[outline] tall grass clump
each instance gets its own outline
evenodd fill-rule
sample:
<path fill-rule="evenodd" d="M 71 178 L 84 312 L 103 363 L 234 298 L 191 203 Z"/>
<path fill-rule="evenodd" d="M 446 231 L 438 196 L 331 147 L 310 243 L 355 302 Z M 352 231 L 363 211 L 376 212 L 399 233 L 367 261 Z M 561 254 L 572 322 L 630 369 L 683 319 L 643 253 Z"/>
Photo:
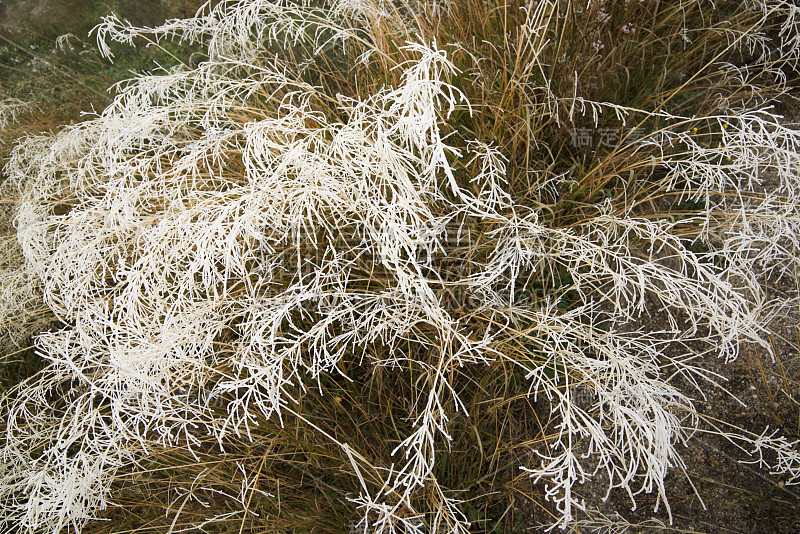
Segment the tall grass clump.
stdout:
<path fill-rule="evenodd" d="M 132 71 L 153 67 L 153 61 L 168 66 L 187 59 L 197 49 L 176 43 L 148 43 L 154 46 L 133 51 L 125 45 L 112 45 L 119 56 L 113 64 L 105 60 L 92 44 L 71 33 L 52 38 L 47 35 L 52 28 L 48 21 L 58 20 L 62 33 L 68 29 L 83 34 L 96 23 L 105 6 L 63 0 L 52 5 L 44 17 L 22 14 L 17 3 L 6 7 L 9 16 L 0 30 L 0 167 L 4 167 L 18 139 L 55 130 L 78 121 L 85 110 L 105 108 L 113 99 L 113 90 L 107 90 L 117 81 L 129 78 Z M 0 173 L 0 229 L 4 242 L 1 272 L 7 276 L 2 284 L 3 316 L 0 338 L 0 388 L 5 389 L 29 376 L 41 366 L 41 360 L 34 355 L 30 343 L 31 335 L 51 326 L 55 318 L 44 302 L 36 284 L 27 284 L 21 266 L 25 261 L 15 235 L 14 220 L 20 193 L 13 180 L 3 182 L 5 176 Z M 169 8 L 162 3 L 162 10 L 155 9 L 151 2 L 137 4 L 139 12 L 154 20 L 166 12 L 178 13 L 203 4 L 198 0 L 191 0 Z M 148 44 L 146 40 L 140 39 L 139 44 Z"/>
<path fill-rule="evenodd" d="M 700 419 L 692 400 L 721 385 L 700 363 L 703 358 L 736 359 L 743 342 L 767 347 L 768 322 L 789 300 L 768 299 L 764 279 L 797 277 L 800 133 L 782 124 L 776 107 L 790 99 L 800 51 L 800 9 L 781 0 L 726 3 L 685 0 L 493 2 L 489 0 L 304 2 L 249 0 L 205 6 L 194 17 L 138 29 L 109 16 L 95 29 L 99 43 L 172 40 L 203 49 L 202 59 L 122 82 L 112 103 L 101 112 L 51 135 L 22 138 L 9 158 L 3 190 L 14 202 L 12 248 L 21 260 L 3 265 L 2 321 L 11 337 L 25 321 L 8 321 L 24 306 L 44 305 L 58 322 L 34 339 L 44 369 L 3 396 L 4 433 L 0 453 L 0 526 L 30 532 L 138 530 L 233 532 L 293 531 L 428 532 L 512 531 L 524 523 L 520 502 L 549 511 L 551 525 L 566 528 L 594 505 L 580 495 L 588 479 L 636 500 L 647 493 L 668 509 L 667 473 L 684 468 L 681 451 Z M 727 434 L 761 463 L 798 481 L 797 443 L 779 433 L 741 433 Z"/>

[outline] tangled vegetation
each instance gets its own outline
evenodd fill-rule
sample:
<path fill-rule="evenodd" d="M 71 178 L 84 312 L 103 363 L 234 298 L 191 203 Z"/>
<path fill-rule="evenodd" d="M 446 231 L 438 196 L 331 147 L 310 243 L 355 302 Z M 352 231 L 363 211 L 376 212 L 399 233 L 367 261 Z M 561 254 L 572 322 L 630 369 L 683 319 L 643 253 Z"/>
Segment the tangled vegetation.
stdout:
<path fill-rule="evenodd" d="M 195 60 L 122 82 L 105 110 L 57 132 L 19 139 L 5 167 L 3 224 L 9 229 L 0 276 L 0 316 L 10 346 L 35 332 L 36 353 L 47 364 L 1 397 L 5 424 L 0 453 L 0 526 L 32 532 L 132 530 L 162 532 L 355 531 L 377 533 L 515 531 L 508 502 L 527 498 L 552 513 L 552 528 L 576 526 L 595 503 L 583 501 L 579 489 L 590 478 L 631 498 L 653 493 L 668 511 L 666 475 L 684 466 L 680 451 L 701 419 L 692 400 L 721 383 L 697 362 L 705 358 L 736 359 L 744 343 L 768 348 L 769 319 L 798 300 L 769 298 L 762 285 L 770 276 L 796 280 L 800 223 L 800 132 L 783 125 L 775 108 L 791 96 L 800 52 L 800 10 L 784 0 L 741 2 L 626 0 L 496 2 L 489 0 L 300 2 L 251 0 L 206 5 L 194 17 L 138 29 L 109 16 L 95 30 L 100 51 L 109 55 L 108 42 L 176 42 L 199 49 Z M 767 468 L 800 482 L 798 443 L 779 433 L 752 434 L 719 425 L 718 429 Z M 6 99 L 0 120 L 13 122 L 26 103 Z M 640 320 L 651 313 L 664 319 L 658 326 Z"/>

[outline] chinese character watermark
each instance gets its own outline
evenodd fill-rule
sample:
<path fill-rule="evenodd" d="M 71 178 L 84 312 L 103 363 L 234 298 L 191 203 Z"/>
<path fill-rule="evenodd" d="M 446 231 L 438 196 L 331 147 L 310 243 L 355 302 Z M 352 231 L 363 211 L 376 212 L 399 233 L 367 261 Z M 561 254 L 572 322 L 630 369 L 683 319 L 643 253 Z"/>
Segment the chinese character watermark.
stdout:
<path fill-rule="evenodd" d="M 593 405 L 597 402 L 597 397 L 595 391 L 591 387 L 584 385 L 575 385 L 570 388 L 570 396 L 572 403 L 580 407 L 585 408 L 591 407 Z"/>

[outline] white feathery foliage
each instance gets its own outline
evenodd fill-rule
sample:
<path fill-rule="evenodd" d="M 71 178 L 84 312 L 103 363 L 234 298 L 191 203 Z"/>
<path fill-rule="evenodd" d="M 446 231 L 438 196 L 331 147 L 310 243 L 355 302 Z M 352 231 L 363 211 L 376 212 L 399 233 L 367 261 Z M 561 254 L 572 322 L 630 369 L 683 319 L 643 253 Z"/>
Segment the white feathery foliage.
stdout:
<path fill-rule="evenodd" d="M 660 164 L 667 172 L 667 189 L 681 191 L 680 199 L 699 203 L 705 208 L 695 221 L 701 231 L 701 241 L 720 250 L 729 264 L 729 273 L 736 272 L 739 277 L 752 277 L 755 272 L 785 275 L 795 272 L 798 266 L 798 235 L 800 216 L 797 209 L 800 186 L 800 136 L 797 131 L 780 124 L 781 117 L 766 109 L 747 111 L 735 111 L 725 115 L 706 117 L 713 129 L 718 132 L 719 140 L 709 143 L 692 132 L 663 130 L 659 134 L 642 140 L 643 145 L 652 147 L 662 154 Z M 760 293 L 758 282 L 750 281 L 748 290 Z M 688 121 L 687 117 L 670 117 L 677 121 Z M 678 148 L 677 154 L 668 154 Z"/>
<path fill-rule="evenodd" d="M 15 98 L 5 98 L 0 101 L 0 133 L 7 128 L 8 124 L 15 122 L 19 114 L 30 109 L 32 103 Z"/>
<path fill-rule="evenodd" d="M 16 347 L 20 347 L 32 332 L 26 326 L 34 323 L 33 318 L 41 307 L 41 293 L 37 279 L 30 271 L 17 240 L 13 223 L 17 213 L 15 199 L 19 199 L 21 192 L 13 181 L 7 180 L 0 184 L 0 197 L 6 201 L 0 204 L 0 226 L 2 233 L 0 244 L 0 326 L 0 332 Z"/>
<path fill-rule="evenodd" d="M 231 435 L 248 437 L 260 420 L 293 414 L 294 394 L 355 356 L 362 365 L 417 366 L 425 395 L 409 416 L 414 428 L 396 448 L 379 492 L 362 485 L 353 499 L 371 532 L 467 532 L 470 524 L 433 475 L 437 449 L 451 440 L 447 407 L 467 412 L 449 376 L 452 369 L 507 360 L 525 374 L 530 398 L 546 398 L 559 418 L 555 437 L 526 471 L 546 483 L 561 516 L 555 526 L 566 527 L 584 507 L 574 488 L 600 472 L 632 497 L 654 491 L 666 506 L 666 472 L 683 465 L 677 449 L 695 423 L 692 401 L 663 375 L 682 375 L 700 388 L 709 377 L 686 357 L 667 357 L 664 347 L 697 339 L 732 361 L 741 341 L 763 343 L 760 316 L 766 302 L 753 277 L 734 276 L 708 256 L 691 252 L 676 230 L 680 222 L 640 218 L 599 205 L 596 216 L 568 228 L 551 227 L 539 212 L 514 202 L 505 182 L 506 160 L 493 144 L 470 138 L 461 150 L 447 141 L 451 113 L 471 111 L 466 97 L 450 82 L 457 74 L 444 45 L 409 40 L 402 49 L 399 82 L 358 99 L 337 95 L 336 111 L 318 106 L 327 98 L 266 49 L 293 46 L 309 61 L 327 46 L 368 42 L 363 26 L 388 19 L 405 24 L 396 10 L 380 3 L 348 2 L 333 10 L 282 1 L 221 2 L 207 14 L 149 29 L 130 28 L 109 17 L 96 29 L 102 50 L 107 39 L 130 43 L 138 34 L 207 44 L 209 59 L 193 69 L 182 67 L 122 83 L 115 101 L 98 116 L 50 135 L 21 142 L 6 170 L 22 197 L 16 216 L 18 246 L 24 260 L 18 268 L 64 326 L 37 336 L 37 352 L 50 363 L 44 372 L 5 399 L 8 424 L 0 456 L 0 525 L 32 532 L 77 529 L 107 504 L 115 472 L 158 446 L 194 447 L 210 435 L 223 447 Z M 740 262 L 736 275 L 747 271 L 744 262 L 777 260 L 782 271 L 796 264 L 798 132 L 780 126 L 775 115 L 763 110 L 712 117 L 726 127 L 720 150 L 704 148 L 687 135 L 657 140 L 688 145 L 681 159 L 665 153 L 659 162 L 687 197 L 706 202 L 708 231 L 724 235 L 723 257 Z M 472 223 L 492 228 L 486 256 L 453 258 L 463 269 L 436 270 L 454 225 L 467 234 Z M 778 169 L 780 185 L 753 209 L 744 198 L 721 218 L 714 191 L 756 189 L 764 169 Z M 657 333 L 622 328 L 647 310 L 647 298 L 666 311 L 670 323 Z M 540 302 L 522 298 L 532 277 L 552 278 L 564 272 L 571 280 Z M 452 161 L 469 160 L 475 192 L 459 186 Z M 413 509 L 413 498 L 424 490 L 438 496 L 431 509 Z M 467 294 L 471 309 L 456 312 L 448 296 Z M 416 361 L 404 348 L 411 342 L 426 356 Z M 575 386 L 590 394 L 587 406 L 575 400 Z M 19 290 L 3 282 L 4 304 Z M 368 351 L 375 344 L 386 348 L 378 361 Z M 576 302 L 566 311 L 559 306 L 561 297 Z"/>
<path fill-rule="evenodd" d="M 617 512 L 608 515 L 598 511 L 592 511 L 589 518 L 576 521 L 573 526 L 580 529 L 585 532 L 593 534 L 628 534 L 638 530 L 643 531 L 660 529 L 665 530 L 669 528 L 666 524 L 659 520 L 654 518 L 638 523 L 632 523 L 626 519 Z M 546 527 L 550 525 L 539 525 L 542 527 Z"/>
<path fill-rule="evenodd" d="M 708 146 L 689 132 L 678 132 L 662 130 L 659 135 L 643 140 L 643 144 L 657 147 L 664 152 L 670 148 L 679 146 L 683 149 L 677 158 L 664 157 L 663 165 L 669 170 L 669 188 L 674 189 L 678 182 L 682 183 L 687 197 L 707 201 L 711 191 L 735 191 L 764 193 L 763 180 L 772 174 L 764 174 L 766 170 L 775 171 L 778 181 L 777 185 L 770 188 L 769 193 L 781 195 L 789 202 L 795 202 L 797 194 L 797 171 L 799 163 L 797 131 L 780 124 L 781 117 L 765 109 L 736 112 L 704 118 L 720 132 L 716 146 Z M 689 121 L 688 117 L 672 117 L 671 119 Z"/>
<path fill-rule="evenodd" d="M 757 455 L 757 459 L 750 462 L 769 469 L 771 474 L 785 476 L 784 484 L 789 485 L 795 485 L 800 484 L 800 440 L 790 440 L 776 431 L 769 432 L 767 427 L 761 434 L 753 439 L 746 439 L 745 442 L 752 443 L 753 449 L 750 453 L 753 457 Z M 771 455 L 777 458 L 765 458 L 765 455 Z"/>
<path fill-rule="evenodd" d="M 751 30 L 735 38 L 735 42 L 747 47 L 749 52 L 757 56 L 757 61 L 774 65 L 773 72 L 781 79 L 780 67 L 796 65 L 800 57 L 800 34 L 798 30 L 800 26 L 800 7 L 796 3 L 784 0 L 746 0 L 743 5 L 759 13 L 760 17 L 755 22 Z M 780 17 L 781 23 L 778 32 L 777 39 L 766 37 L 764 29 L 771 18 L 776 15 Z"/>

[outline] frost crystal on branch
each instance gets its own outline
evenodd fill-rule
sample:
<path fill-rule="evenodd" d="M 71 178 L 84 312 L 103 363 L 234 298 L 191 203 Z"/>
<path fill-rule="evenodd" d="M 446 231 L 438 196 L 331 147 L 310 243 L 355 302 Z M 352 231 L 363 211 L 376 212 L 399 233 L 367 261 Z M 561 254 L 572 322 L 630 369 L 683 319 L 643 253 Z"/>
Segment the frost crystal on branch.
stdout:
<path fill-rule="evenodd" d="M 2 399 L 8 422 L 0 456 L 0 525 L 36 531 L 77 530 L 109 503 L 117 471 L 134 470 L 158 449 L 176 448 L 198 455 L 211 439 L 223 451 L 234 441 L 258 442 L 264 426 L 297 421 L 348 458 L 353 491 L 341 497 L 363 514 L 357 528 L 374 533 L 468 532 L 470 524 L 456 493 L 438 478 L 437 463 L 455 440 L 456 419 L 472 415 L 458 374 L 462 369 L 506 365 L 524 378 L 524 399 L 545 400 L 555 419 L 546 441 L 521 468 L 540 483 L 559 514 L 555 525 L 566 529 L 587 507 L 576 490 L 602 472 L 609 492 L 621 487 L 632 499 L 651 492 L 667 507 L 667 471 L 684 467 L 678 449 L 698 423 L 691 395 L 674 384 L 678 376 L 702 392 L 715 378 L 690 362 L 707 353 L 734 360 L 742 342 L 766 345 L 763 317 L 770 306 L 753 270 L 756 263 L 785 274 L 797 267 L 799 132 L 782 126 L 769 110 L 725 111 L 704 117 L 721 143 L 714 149 L 678 127 L 694 118 L 659 110 L 646 117 L 668 125 L 625 149 L 654 182 L 653 190 L 701 205 L 691 217 L 677 218 L 642 212 L 640 205 L 570 169 L 525 170 L 533 182 L 520 187 L 520 158 L 505 145 L 469 129 L 478 113 L 498 113 L 473 97 L 455 58 L 478 72 L 484 67 L 468 44 L 437 41 L 415 2 L 346 2 L 331 10 L 310 2 L 253 0 L 221 3 L 190 19 L 139 30 L 108 16 L 95 30 L 102 53 L 112 55 L 106 42 L 175 38 L 204 45 L 209 58 L 195 67 L 180 66 L 120 83 L 113 103 L 97 116 L 53 134 L 24 139 L 11 155 L 5 187 L 19 190 L 14 257 L 0 274 L 4 320 L 12 303 L 40 295 L 60 326 L 38 334 L 36 348 L 48 367 Z M 303 408 L 303 396 L 316 389 L 324 401 L 329 379 L 347 377 L 346 366 L 408 372 L 410 397 L 385 459 L 366 458 L 347 443 L 322 430 Z M 534 57 L 514 72 L 523 97 L 544 99 L 533 109 L 558 123 L 588 110 L 596 126 L 604 109 L 623 120 L 646 111 L 580 97 L 561 98 L 532 81 L 548 41 L 547 10 L 553 3 L 523 9 L 520 50 Z M 251 497 L 273 498 L 256 486 L 259 478 L 237 464 L 243 478 L 238 496 L 215 490 L 248 514 Z M 778 450 L 780 471 L 796 476 L 794 443 L 764 435 L 756 447 Z M 655 309 L 666 319 L 659 332 L 630 325 Z M 758 197 L 758 192 L 763 169 L 777 170 L 779 187 Z M 456 4 L 437 2 L 431 10 L 447 20 Z M 175 498 L 201 502 L 191 487 Z M 689 340 L 701 347 L 701 354 L 688 355 Z M 221 513 L 197 528 L 233 517 Z"/>

